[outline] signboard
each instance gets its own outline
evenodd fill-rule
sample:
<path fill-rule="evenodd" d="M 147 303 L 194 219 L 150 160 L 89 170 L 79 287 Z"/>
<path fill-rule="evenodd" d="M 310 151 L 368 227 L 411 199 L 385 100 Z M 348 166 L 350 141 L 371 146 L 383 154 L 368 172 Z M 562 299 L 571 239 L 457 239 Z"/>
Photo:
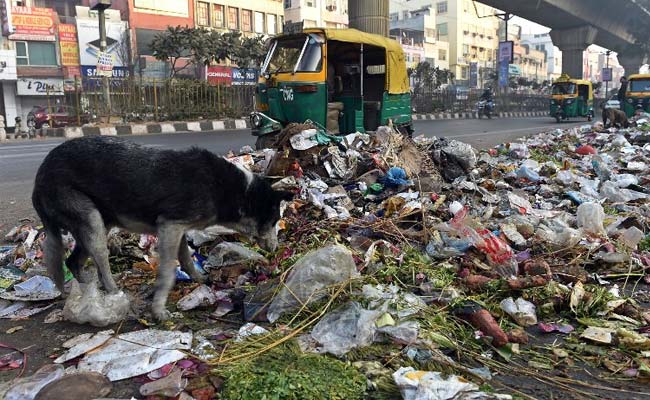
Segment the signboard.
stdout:
<path fill-rule="evenodd" d="M 157 14 L 164 14 L 187 17 L 189 16 L 189 8 L 187 0 L 134 0 L 134 7 L 136 12 L 145 12 Z"/>
<path fill-rule="evenodd" d="M 499 43 L 498 52 L 498 61 L 500 62 L 505 60 L 509 63 L 513 63 L 514 45 L 514 41 L 504 41 Z"/>
<path fill-rule="evenodd" d="M 258 80 L 258 70 L 254 68 L 232 68 L 232 85 L 235 86 L 241 85 L 252 86 L 256 85 Z"/>
<path fill-rule="evenodd" d="M 61 57 L 61 66 L 79 66 L 80 62 L 79 57 L 79 48 L 77 38 L 77 30 L 75 25 L 71 24 L 59 24 L 58 26 Z"/>
<path fill-rule="evenodd" d="M 509 62 L 505 60 L 499 62 L 499 87 L 507 87 L 509 82 Z"/>
<path fill-rule="evenodd" d="M 100 52 L 98 57 L 97 64 L 97 75 L 100 76 L 112 77 L 112 72 L 114 64 L 114 55 L 107 52 Z"/>
<path fill-rule="evenodd" d="M 17 6 L 13 6 L 11 10 L 11 24 L 14 30 L 9 36 L 9 40 L 45 41 L 55 41 L 55 25 L 54 25 L 56 14 L 52 9 L 46 8 L 29 7 Z"/>
<path fill-rule="evenodd" d="M 98 19 L 83 19 L 77 18 L 77 28 L 80 64 L 83 65 L 96 65 L 100 54 L 99 23 Z M 106 52 L 114 56 L 113 60 L 116 67 L 121 67 L 125 64 L 123 58 L 128 57 L 128 47 L 124 45 L 127 41 L 126 34 L 126 23 L 119 21 L 106 21 L 107 43 Z"/>
<path fill-rule="evenodd" d="M 612 81 L 613 69 L 611 68 L 603 68 L 601 73 L 602 81 L 605 82 L 610 82 Z"/>
<path fill-rule="evenodd" d="M 470 62 L 469 81 L 469 86 L 472 88 L 477 88 L 478 86 L 478 74 L 479 70 L 478 63 L 476 62 Z"/>
<path fill-rule="evenodd" d="M 81 76 L 84 78 L 101 77 L 98 73 L 96 65 L 81 65 Z M 114 66 L 112 70 L 112 78 L 128 78 L 129 74 L 128 68 L 124 67 L 120 67 Z"/>
<path fill-rule="evenodd" d="M 214 85 L 231 85 L 233 80 L 232 70 L 230 67 L 218 66 L 208 66 L 206 75 L 208 83 Z"/>
<path fill-rule="evenodd" d="M 63 86 L 63 79 L 53 78 L 21 78 L 17 80 L 17 94 L 21 96 L 45 96 L 47 95 L 54 96 L 64 95 Z"/>

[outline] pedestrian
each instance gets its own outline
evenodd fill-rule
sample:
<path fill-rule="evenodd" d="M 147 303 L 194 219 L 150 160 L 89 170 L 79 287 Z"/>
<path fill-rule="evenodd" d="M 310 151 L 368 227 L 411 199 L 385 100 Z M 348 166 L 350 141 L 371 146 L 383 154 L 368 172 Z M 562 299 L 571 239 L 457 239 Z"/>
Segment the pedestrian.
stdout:
<path fill-rule="evenodd" d="M 622 78 L 621 76 L 620 82 L 621 84 L 617 94 L 617 99 L 618 99 L 621 110 L 625 109 L 624 108 L 625 95 L 627 90 L 627 79 L 624 75 Z"/>

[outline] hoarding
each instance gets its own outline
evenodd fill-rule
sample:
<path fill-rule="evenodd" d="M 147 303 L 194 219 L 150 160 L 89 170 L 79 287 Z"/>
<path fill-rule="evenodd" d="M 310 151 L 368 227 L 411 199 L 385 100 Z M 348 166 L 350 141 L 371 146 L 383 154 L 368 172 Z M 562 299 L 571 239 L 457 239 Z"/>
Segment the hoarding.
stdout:
<path fill-rule="evenodd" d="M 231 85 L 233 79 L 232 70 L 230 67 L 218 66 L 207 66 L 207 80 L 210 84 L 215 85 Z"/>
<path fill-rule="evenodd" d="M 189 17 L 189 8 L 187 0 L 134 0 L 134 7 L 136 12 L 162 13 L 175 16 Z"/>
<path fill-rule="evenodd" d="M 601 74 L 603 83 L 604 82 L 611 82 L 612 80 L 613 69 L 611 68 L 603 68 Z"/>
<path fill-rule="evenodd" d="M 469 81 L 469 86 L 472 88 L 477 88 L 478 86 L 478 79 L 479 67 L 477 62 L 470 62 Z"/>
<path fill-rule="evenodd" d="M 52 96 L 63 95 L 63 79 L 53 78 L 19 78 L 17 81 L 17 94 L 20 96 L 44 96 L 48 95 Z"/>
<path fill-rule="evenodd" d="M 75 25 L 71 24 L 59 24 L 58 26 L 61 57 L 61 66 L 80 66 L 79 53 L 79 49 L 77 37 L 77 30 Z"/>
<path fill-rule="evenodd" d="M 236 86 L 240 85 L 253 86 L 257 84 L 258 76 L 258 70 L 254 68 L 232 68 L 232 85 Z"/>
<path fill-rule="evenodd" d="M 499 43 L 498 52 L 498 61 L 500 62 L 505 60 L 509 63 L 513 63 L 514 45 L 514 41 L 504 41 Z"/>
<path fill-rule="evenodd" d="M 55 24 L 56 14 L 53 9 L 46 8 L 14 6 L 11 9 L 11 23 L 13 30 L 9 36 L 9 40 L 44 41 L 55 41 Z"/>
<path fill-rule="evenodd" d="M 99 26 L 99 21 L 95 19 L 77 19 L 77 26 L 80 60 L 81 65 L 86 66 L 96 66 L 100 53 Z M 106 22 L 107 43 L 106 52 L 114 57 L 114 66 L 121 67 L 125 65 L 124 58 L 128 58 L 128 48 L 125 44 L 126 37 L 126 25 L 124 22 L 108 21 Z"/>

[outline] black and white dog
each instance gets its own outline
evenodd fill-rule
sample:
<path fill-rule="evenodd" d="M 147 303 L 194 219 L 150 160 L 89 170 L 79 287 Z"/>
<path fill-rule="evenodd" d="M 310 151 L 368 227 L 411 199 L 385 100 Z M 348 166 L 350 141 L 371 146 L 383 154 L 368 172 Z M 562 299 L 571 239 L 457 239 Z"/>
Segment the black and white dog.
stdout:
<path fill-rule="evenodd" d="M 114 226 L 138 233 L 157 234 L 160 259 L 157 281 L 152 307 L 153 316 L 161 320 L 170 317 L 165 306 L 168 294 L 175 282 L 175 267 L 177 258 L 183 270 L 198 282 L 204 279 L 194 267 L 184 234 L 188 229 L 202 229 L 212 225 L 220 225 L 237 231 L 254 239 L 264 248 L 272 251 L 277 247 L 276 224 L 280 217 L 280 201 L 292 199 L 292 193 L 275 191 L 265 179 L 235 165 L 204 149 L 194 148 L 183 151 L 152 149 L 119 138 L 98 136 L 72 139 L 56 147 L 48 154 L 37 172 L 32 199 L 33 205 L 42 221 L 46 235 L 44 243 L 44 258 L 48 270 L 61 292 L 64 284 L 62 265 L 64 254 L 61 233 L 68 230 L 75 238 L 76 246 L 65 263 L 78 280 L 80 271 L 89 255 L 97 268 L 105 288 L 109 292 L 118 290 L 110 271 L 107 243 L 107 230 Z"/>

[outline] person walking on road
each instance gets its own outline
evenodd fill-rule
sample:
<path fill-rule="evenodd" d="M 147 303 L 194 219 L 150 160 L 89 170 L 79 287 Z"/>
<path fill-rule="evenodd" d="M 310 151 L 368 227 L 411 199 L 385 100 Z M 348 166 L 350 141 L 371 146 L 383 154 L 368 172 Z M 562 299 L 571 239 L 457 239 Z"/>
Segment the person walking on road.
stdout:
<path fill-rule="evenodd" d="M 618 99 L 621 110 L 625 109 L 624 108 L 624 104 L 625 96 L 627 89 L 627 79 L 625 76 L 621 77 L 620 82 L 621 84 L 617 94 L 617 99 Z"/>

